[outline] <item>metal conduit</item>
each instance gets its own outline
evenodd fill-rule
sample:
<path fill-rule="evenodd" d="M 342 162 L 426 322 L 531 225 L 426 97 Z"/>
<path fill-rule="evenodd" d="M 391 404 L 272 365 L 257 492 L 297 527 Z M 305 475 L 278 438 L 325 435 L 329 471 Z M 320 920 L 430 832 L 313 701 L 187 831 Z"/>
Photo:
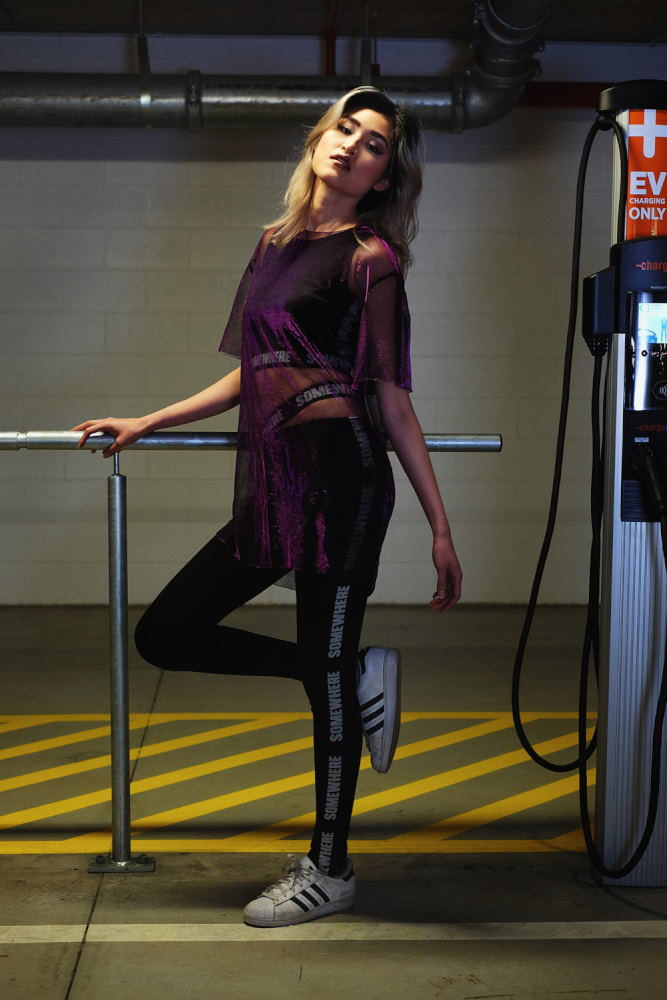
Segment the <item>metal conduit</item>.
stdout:
<path fill-rule="evenodd" d="M 113 473 L 108 477 L 108 522 L 111 746 L 112 842 L 110 855 L 98 855 L 88 868 L 89 873 L 145 873 L 155 871 L 155 860 L 143 854 L 132 856 L 130 830 L 131 821 L 130 796 L 128 630 L 127 543 L 127 478 L 120 473 L 119 454 L 114 455 Z M 184 450 L 191 449 L 235 449 L 237 434 L 224 432 L 153 432 L 128 447 L 134 449 Z M 0 450 L 11 451 L 23 449 L 56 450 L 76 450 L 81 434 L 70 431 L 0 432 Z M 496 434 L 439 434 L 424 436 L 429 451 L 480 452 L 499 452 L 502 447 L 502 438 Z M 114 442 L 111 434 L 97 434 L 88 439 L 83 446 L 85 450 L 100 450 Z"/>
<path fill-rule="evenodd" d="M 193 129 L 212 126 L 301 124 L 316 119 L 347 90 L 359 85 L 359 77 L 285 76 L 208 76 L 194 70 L 185 75 L 151 75 L 146 37 L 139 37 L 140 74 L 0 73 L 0 125 L 128 127 L 171 127 Z M 478 0 L 474 4 L 474 54 L 462 73 L 445 78 L 421 77 L 376 77 L 373 81 L 398 102 L 416 113 L 425 127 L 456 131 L 486 125 L 503 117 L 516 105 L 527 82 L 540 70 L 533 54 L 542 45 L 539 34 L 550 8 L 549 0 Z"/>

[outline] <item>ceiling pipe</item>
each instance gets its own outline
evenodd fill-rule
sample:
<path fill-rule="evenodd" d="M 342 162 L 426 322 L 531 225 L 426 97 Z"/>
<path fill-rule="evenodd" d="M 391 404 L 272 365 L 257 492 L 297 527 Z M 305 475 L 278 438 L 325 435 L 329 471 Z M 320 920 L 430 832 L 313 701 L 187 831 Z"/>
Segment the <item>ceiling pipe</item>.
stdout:
<path fill-rule="evenodd" d="M 544 47 L 540 32 L 548 16 L 550 4 L 532 0 L 478 0 L 474 5 L 475 38 L 471 44 L 476 52 L 465 68 L 461 78 L 453 77 L 453 89 L 458 98 L 455 104 L 452 131 L 461 131 L 466 128 L 484 126 L 502 118 L 517 104 L 528 82 L 541 71 L 539 64 L 533 57 L 535 51 Z"/>
<path fill-rule="evenodd" d="M 329 6 L 327 16 L 327 24 L 325 36 L 325 75 L 330 76 L 336 76 L 336 41 L 338 29 L 338 22 L 340 6 L 340 0 L 329 0 Z"/>
<path fill-rule="evenodd" d="M 192 71 L 184 76 L 149 73 L 148 48 L 140 43 L 140 74 L 0 73 L 0 126 L 176 127 L 189 129 L 243 125 L 264 126 L 312 122 L 347 90 L 360 84 L 358 78 L 294 76 L 211 76 Z M 457 132 L 499 120 L 517 104 L 528 81 L 539 72 L 539 64 L 532 56 L 542 46 L 540 32 L 549 12 L 550 0 L 480 0 L 474 3 L 475 34 L 472 58 L 462 73 L 447 78 L 427 77 L 378 77 L 372 81 L 400 103 L 416 113 L 426 128 L 447 129 Z"/>

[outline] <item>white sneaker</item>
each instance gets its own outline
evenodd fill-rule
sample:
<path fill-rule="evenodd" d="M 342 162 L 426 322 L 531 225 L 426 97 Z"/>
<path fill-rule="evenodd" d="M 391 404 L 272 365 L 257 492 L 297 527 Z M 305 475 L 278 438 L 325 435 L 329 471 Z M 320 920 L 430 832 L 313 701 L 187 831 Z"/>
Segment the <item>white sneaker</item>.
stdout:
<path fill-rule="evenodd" d="M 386 773 L 391 765 L 398 740 L 400 724 L 400 701 L 401 671 L 400 650 L 393 648 L 369 647 L 359 653 L 358 664 L 357 695 L 360 707 L 364 736 L 371 758 L 372 767 L 379 773 Z"/>
<path fill-rule="evenodd" d="M 350 908 L 354 903 L 356 883 L 351 861 L 348 857 L 346 868 L 340 877 L 333 878 L 321 872 L 307 855 L 298 860 L 289 854 L 290 862 L 285 868 L 285 875 L 265 890 L 245 907 L 243 917 L 246 924 L 259 927 L 284 926 L 301 923 Z"/>

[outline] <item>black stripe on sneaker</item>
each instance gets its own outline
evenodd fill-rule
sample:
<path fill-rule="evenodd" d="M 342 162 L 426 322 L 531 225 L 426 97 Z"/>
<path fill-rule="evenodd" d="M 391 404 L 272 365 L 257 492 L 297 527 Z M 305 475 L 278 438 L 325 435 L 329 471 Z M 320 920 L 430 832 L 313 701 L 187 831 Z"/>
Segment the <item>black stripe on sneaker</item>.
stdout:
<path fill-rule="evenodd" d="M 307 913 L 311 910 L 305 903 L 300 900 L 298 896 L 292 897 L 292 901 L 300 907 L 303 912 Z"/>
<path fill-rule="evenodd" d="M 330 898 L 324 890 L 317 884 L 314 884 L 309 888 L 313 891 L 318 893 L 321 897 L 324 902 L 329 902 Z"/>
<path fill-rule="evenodd" d="M 363 711 L 372 706 L 378 702 L 383 699 L 383 691 L 380 694 L 360 705 L 361 710 Z"/>
<path fill-rule="evenodd" d="M 301 893 L 301 896 L 306 898 L 311 904 L 314 907 L 321 905 L 320 901 L 312 896 L 308 891 L 304 889 Z"/>
<path fill-rule="evenodd" d="M 345 876 L 343 877 L 343 881 L 347 881 L 351 879 L 354 875 L 354 872 L 352 868 L 351 868 L 349 873 Z"/>
<path fill-rule="evenodd" d="M 365 731 L 366 736 L 372 735 L 382 729 L 384 725 L 384 720 L 375 726 Z"/>
<path fill-rule="evenodd" d="M 380 706 L 376 711 L 369 714 L 363 717 L 363 721 L 364 725 L 383 715 L 384 713 L 384 706 Z"/>

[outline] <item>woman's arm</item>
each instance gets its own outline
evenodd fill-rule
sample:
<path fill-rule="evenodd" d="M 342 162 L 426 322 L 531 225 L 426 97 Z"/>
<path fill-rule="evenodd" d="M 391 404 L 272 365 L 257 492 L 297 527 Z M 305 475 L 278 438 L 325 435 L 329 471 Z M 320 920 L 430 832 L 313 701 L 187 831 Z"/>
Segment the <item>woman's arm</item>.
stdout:
<path fill-rule="evenodd" d="M 433 560 L 437 573 L 437 589 L 430 603 L 433 609 L 440 612 L 447 610 L 460 600 L 462 574 L 451 536 L 451 531 L 419 421 L 412 406 L 408 392 L 391 382 L 377 381 L 376 388 L 378 401 L 383 422 L 390 440 L 423 508 L 433 533 Z"/>
<path fill-rule="evenodd" d="M 227 411 L 239 403 L 241 368 L 239 367 L 232 372 L 195 395 L 139 418 L 106 418 L 86 421 L 71 429 L 83 431 L 78 447 L 81 447 L 90 435 L 100 430 L 113 434 L 115 442 L 103 451 L 104 457 L 108 457 L 151 431 L 192 422 Z"/>

